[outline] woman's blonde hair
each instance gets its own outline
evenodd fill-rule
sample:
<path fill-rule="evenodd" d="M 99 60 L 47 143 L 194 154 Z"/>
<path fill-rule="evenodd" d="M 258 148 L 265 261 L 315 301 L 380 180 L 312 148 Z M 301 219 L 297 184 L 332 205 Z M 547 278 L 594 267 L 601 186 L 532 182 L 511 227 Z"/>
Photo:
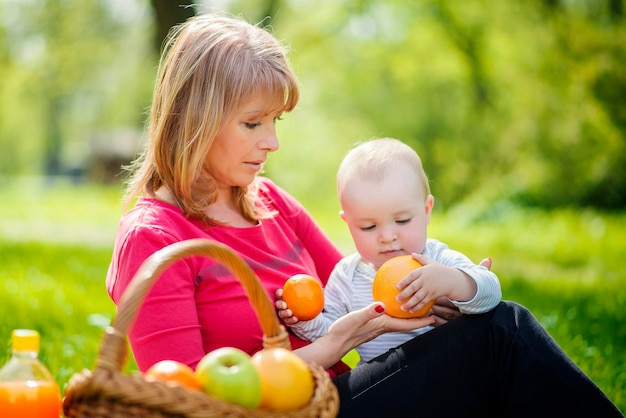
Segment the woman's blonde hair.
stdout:
<path fill-rule="evenodd" d="M 127 208 L 135 198 L 142 195 L 154 197 L 157 190 L 164 185 L 172 193 L 176 202 L 186 216 L 201 219 L 211 224 L 217 223 L 207 217 L 206 212 L 209 206 L 215 202 L 217 191 L 216 182 L 208 172 L 205 161 L 216 135 L 246 100 L 255 95 L 263 94 L 268 96 L 268 112 L 292 111 L 300 98 L 298 82 L 287 60 L 285 47 L 268 31 L 256 25 L 249 24 L 240 18 L 213 14 L 202 14 L 194 17 L 171 30 L 166 41 L 158 72 L 148 124 L 145 148 L 139 158 L 130 167 L 132 173 L 127 182 L 125 201 Z M 255 204 L 255 186 L 233 187 L 237 206 L 247 220 L 256 220 L 260 216 Z"/>
<path fill-rule="evenodd" d="M 413 169 L 426 198 L 431 193 L 428 179 L 419 156 L 414 149 L 399 140 L 392 138 L 380 138 L 358 144 L 346 154 L 339 167 L 337 177 L 337 188 L 340 198 L 343 189 L 347 188 L 350 179 L 355 178 L 381 180 L 388 168 L 396 166 L 399 162 L 403 162 Z"/>

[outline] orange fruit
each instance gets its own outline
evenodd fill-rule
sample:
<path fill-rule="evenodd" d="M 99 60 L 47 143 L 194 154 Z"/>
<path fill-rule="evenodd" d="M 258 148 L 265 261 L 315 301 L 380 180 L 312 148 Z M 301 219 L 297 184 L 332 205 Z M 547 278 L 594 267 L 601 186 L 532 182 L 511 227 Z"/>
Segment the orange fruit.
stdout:
<path fill-rule="evenodd" d="M 308 403 L 314 394 L 315 384 L 312 374 L 306 362 L 288 349 L 277 347 L 270 347 L 257 352 L 252 357 L 252 362 L 258 371 L 261 382 L 261 397 L 260 408 L 278 411 L 286 411 L 298 409 Z"/>
<path fill-rule="evenodd" d="M 288 307 L 299 320 L 310 320 L 316 317 L 322 310 L 324 306 L 324 296 L 321 284 L 317 279 L 309 275 L 303 274 L 297 274 L 290 277 L 285 283 L 283 287 L 283 294 L 282 299 L 286 302 Z"/>
<path fill-rule="evenodd" d="M 162 360 L 151 366 L 144 374 L 144 378 L 149 381 L 153 381 L 157 380 L 165 383 L 169 385 L 177 385 L 192 390 L 201 390 L 201 384 L 194 372 L 189 366 L 180 362 L 172 360 Z"/>
<path fill-rule="evenodd" d="M 399 318 L 410 318 L 424 316 L 431 308 L 435 302 L 434 300 L 429 302 L 421 309 L 414 313 L 401 310 L 400 307 L 404 302 L 397 302 L 395 299 L 399 292 L 396 288 L 396 284 L 414 270 L 422 265 L 410 255 L 402 255 L 390 259 L 381 265 L 375 276 L 372 287 L 372 294 L 375 301 L 379 301 L 385 304 L 387 314 Z"/>

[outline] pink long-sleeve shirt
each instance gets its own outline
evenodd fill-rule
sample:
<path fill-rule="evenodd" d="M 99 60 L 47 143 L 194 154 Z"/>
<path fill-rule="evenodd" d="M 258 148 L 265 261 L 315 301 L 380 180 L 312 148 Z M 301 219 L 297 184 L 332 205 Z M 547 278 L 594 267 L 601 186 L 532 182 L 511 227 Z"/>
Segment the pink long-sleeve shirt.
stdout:
<path fill-rule="evenodd" d="M 193 238 L 207 238 L 226 244 L 234 250 L 250 265 L 273 300 L 276 291 L 292 274 L 305 273 L 318 277 L 324 285 L 341 255 L 305 209 L 291 196 L 268 179 L 260 177 L 260 202 L 269 209 L 278 212 L 273 218 L 261 220 L 257 226 L 242 228 L 223 226 L 208 226 L 201 221 L 185 218 L 179 208 L 156 199 L 140 198 L 135 206 L 121 218 L 106 282 L 108 293 L 115 303 L 119 302 L 124 291 L 144 260 L 156 251 L 172 243 Z M 214 260 L 203 256 L 192 256 L 176 262 L 166 269 L 150 290 L 129 333 L 129 340 L 139 369 L 143 371 L 161 359 L 174 359 L 194 367 L 206 353 L 216 348 L 226 346 L 238 347 L 251 355 L 262 348 L 262 332 L 257 317 L 241 284 L 226 268 Z M 292 348 L 297 348 L 308 343 L 290 334 Z"/>

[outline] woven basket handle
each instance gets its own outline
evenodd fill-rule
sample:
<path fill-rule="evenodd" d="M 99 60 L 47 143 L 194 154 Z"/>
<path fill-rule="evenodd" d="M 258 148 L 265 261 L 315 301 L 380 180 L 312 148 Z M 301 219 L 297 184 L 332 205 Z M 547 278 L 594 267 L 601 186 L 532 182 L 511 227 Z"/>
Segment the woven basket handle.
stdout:
<path fill-rule="evenodd" d="M 257 277 L 250 267 L 229 247 L 223 244 L 206 239 L 191 239 L 169 245 L 154 253 L 144 261 L 126 289 L 118 305 L 118 313 L 111 326 L 106 331 L 98 358 L 96 367 L 112 370 L 121 370 L 126 360 L 127 353 L 126 336 L 146 295 L 162 272 L 174 262 L 188 256 L 203 255 L 213 258 L 221 263 L 230 270 L 233 275 L 239 279 L 245 290 L 252 306 L 256 312 L 264 335 L 264 347 L 278 346 L 291 349 L 287 333 L 284 327 L 278 321 L 273 303 Z"/>

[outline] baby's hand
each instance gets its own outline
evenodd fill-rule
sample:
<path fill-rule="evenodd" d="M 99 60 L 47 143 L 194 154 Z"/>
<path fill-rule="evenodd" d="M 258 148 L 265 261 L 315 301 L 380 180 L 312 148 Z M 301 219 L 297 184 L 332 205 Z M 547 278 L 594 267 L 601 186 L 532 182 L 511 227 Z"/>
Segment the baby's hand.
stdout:
<path fill-rule="evenodd" d="M 423 266 L 414 270 L 404 278 L 398 282 L 397 287 L 399 292 L 396 298 L 397 302 L 403 302 L 402 309 L 412 313 L 423 309 L 427 304 L 441 296 L 446 296 L 452 286 L 452 281 L 449 277 L 449 268 L 442 265 L 420 254 L 413 254 L 414 258 Z"/>
<path fill-rule="evenodd" d="M 277 310 L 278 316 L 283 320 L 286 325 L 293 325 L 299 322 L 298 318 L 294 316 L 292 311 L 288 307 L 285 301 L 282 300 L 283 288 L 276 289 L 276 295 L 275 306 Z"/>

